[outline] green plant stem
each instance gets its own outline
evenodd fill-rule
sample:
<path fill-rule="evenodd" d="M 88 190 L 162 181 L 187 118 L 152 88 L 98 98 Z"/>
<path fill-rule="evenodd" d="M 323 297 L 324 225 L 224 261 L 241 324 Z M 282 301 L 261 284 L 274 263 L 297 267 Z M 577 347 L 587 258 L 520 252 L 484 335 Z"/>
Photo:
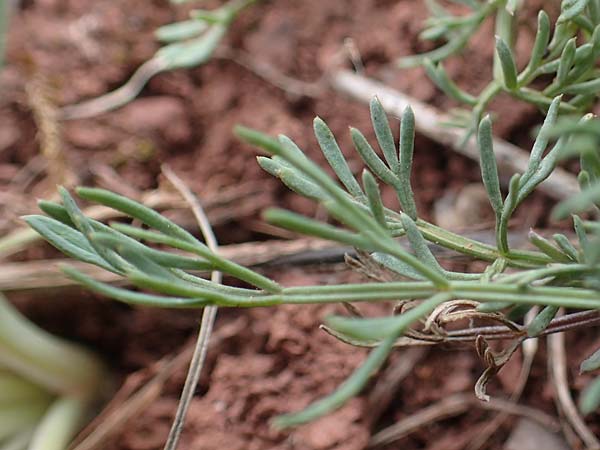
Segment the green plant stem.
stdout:
<path fill-rule="evenodd" d="M 518 285 L 507 285 L 496 283 L 488 283 L 474 284 L 473 282 L 453 281 L 448 284 L 447 292 L 453 292 L 455 297 L 477 300 L 479 295 L 483 301 L 505 301 L 517 304 L 543 304 L 562 305 L 569 307 L 586 309 L 600 309 L 600 293 L 587 289 L 577 289 L 569 287 L 525 287 Z M 283 294 L 286 302 L 294 303 L 330 301 L 337 295 L 340 301 L 372 301 L 395 298 L 401 299 L 430 297 L 436 289 L 430 282 L 390 282 L 384 283 L 351 284 L 340 286 L 315 286 L 284 289 Z"/>
<path fill-rule="evenodd" d="M 281 288 L 277 283 L 245 267 L 230 261 L 214 253 L 205 245 L 194 239 L 194 242 L 180 240 L 168 235 L 149 231 L 123 224 L 116 224 L 112 224 L 113 228 L 128 235 L 153 242 L 164 244 L 201 256 L 214 265 L 214 267 L 237 278 L 255 286 L 270 292 L 278 292 Z"/>
<path fill-rule="evenodd" d="M 561 265 L 533 270 L 522 273 L 519 273 L 508 275 L 499 279 L 498 282 L 506 284 L 517 283 L 522 285 L 531 283 L 544 278 L 558 276 L 575 276 L 590 273 L 595 273 L 600 271 L 600 267 L 592 267 L 581 264 L 564 264 L 566 265 Z"/>
<path fill-rule="evenodd" d="M 502 91 L 502 85 L 499 81 L 495 80 L 489 83 L 483 90 L 478 97 L 477 104 L 473 108 L 473 117 L 474 129 L 476 129 L 484 113 L 487 106 L 492 99 Z"/>
<path fill-rule="evenodd" d="M 458 252 L 474 258 L 492 262 L 499 258 L 505 258 L 510 267 L 527 268 L 537 267 L 553 262 L 550 257 L 540 252 L 521 250 L 512 250 L 505 255 L 501 254 L 496 247 L 471 239 L 456 234 L 436 226 L 419 218 L 416 223 L 423 236 L 429 241 L 433 243 Z"/>
<path fill-rule="evenodd" d="M 570 287 L 512 285 L 496 283 L 474 283 L 470 281 L 449 281 L 446 285 L 438 287 L 431 282 L 401 282 L 371 283 L 324 286 L 313 286 L 285 288 L 279 294 L 268 294 L 258 291 L 256 296 L 241 296 L 229 294 L 210 295 L 210 304 L 227 307 L 248 307 L 269 306 L 283 304 L 305 304 L 351 302 L 364 302 L 428 298 L 438 292 L 450 292 L 457 298 L 461 298 L 484 302 L 497 302 L 532 305 L 552 305 L 583 309 L 600 309 L 600 293 L 594 290 Z M 77 281 L 96 291 L 103 292 L 97 287 L 102 284 L 80 273 Z M 190 293 L 191 297 L 197 298 L 202 293 Z M 191 307 L 194 303 L 194 298 L 191 298 Z"/>

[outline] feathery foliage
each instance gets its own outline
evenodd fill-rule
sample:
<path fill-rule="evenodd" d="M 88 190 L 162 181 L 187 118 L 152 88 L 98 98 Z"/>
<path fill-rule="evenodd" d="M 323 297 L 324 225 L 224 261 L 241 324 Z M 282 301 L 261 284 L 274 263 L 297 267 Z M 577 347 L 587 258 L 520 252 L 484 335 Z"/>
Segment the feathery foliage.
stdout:
<path fill-rule="evenodd" d="M 394 273 L 395 281 L 323 286 L 284 287 L 261 274 L 214 254 L 206 245 L 184 229 L 150 209 L 134 201 L 102 189 L 77 188 L 79 198 L 113 208 L 136 220 L 141 226 L 113 223 L 108 226 L 84 216 L 69 193 L 61 188 L 62 204 L 43 202 L 39 206 L 48 216 L 29 216 L 24 219 L 50 243 L 71 257 L 114 271 L 143 292 L 101 283 L 72 268 L 64 268 L 66 274 L 94 291 L 131 304 L 164 307 L 244 307 L 318 303 L 396 301 L 401 314 L 378 318 L 352 318 L 335 316 L 325 319 L 328 331 L 345 341 L 374 348 L 364 364 L 337 391 L 301 412 L 277 418 L 274 424 L 284 427 L 310 421 L 334 409 L 359 392 L 374 371 L 382 365 L 390 351 L 404 339 L 436 339 L 451 342 L 459 337 L 431 325 L 441 308 L 452 311 L 472 305 L 461 317 L 491 317 L 506 324 L 506 331 L 515 343 L 556 329 L 555 314 L 560 307 L 583 311 L 569 316 L 577 327 L 577 315 L 600 309 L 600 267 L 597 262 L 600 246 L 597 222 L 574 219 L 579 242 L 573 243 L 560 234 L 550 240 L 532 232 L 531 241 L 538 251 L 512 248 L 508 234 L 508 221 L 525 198 L 551 173 L 558 160 L 563 157 L 573 134 L 569 132 L 552 144 L 550 135 L 562 103 L 559 96 L 549 104 L 548 116 L 533 147 L 527 172 L 513 177 L 506 197 L 500 191 L 491 135 L 492 123 L 485 117 L 478 128 L 482 178 L 496 215 L 496 245 L 488 245 L 442 229 L 418 217 L 410 179 L 415 120 L 409 108 L 402 116 L 399 143 L 394 142 L 387 118 L 376 98 L 370 103 L 373 126 L 383 157 L 356 128 L 350 130 L 354 147 L 366 165 L 361 184 L 352 173 L 334 137 L 323 119 L 314 119 L 315 137 L 338 180 L 332 178 L 284 135 L 276 139 L 243 127 L 236 127 L 236 134 L 243 140 L 266 151 L 270 156 L 258 156 L 259 164 L 295 192 L 319 202 L 333 220 L 320 221 L 285 210 L 268 209 L 263 216 L 270 223 L 289 230 L 353 246 L 374 263 Z M 481 273 L 463 273 L 446 270 L 432 252 L 429 242 L 490 264 Z M 245 288 L 217 285 L 196 275 L 195 270 L 218 270 L 247 283 Z M 544 307 L 530 326 L 504 318 L 497 310 L 510 311 Z M 377 179 L 393 188 L 402 207 L 400 211 L 390 210 L 382 201 Z M 587 204 L 575 198 L 557 206 L 556 215 L 585 209 L 600 197 L 585 197 Z M 173 253 L 152 247 L 151 243 L 165 245 L 181 252 Z M 478 396 L 486 398 L 485 389 L 479 389 Z M 590 169 L 590 180 L 600 173 Z"/>
<path fill-rule="evenodd" d="M 431 15 L 425 22 L 425 27 L 420 36 L 423 40 L 444 41 L 443 45 L 427 53 L 400 58 L 397 65 L 404 68 L 422 65 L 430 78 L 446 95 L 467 106 L 471 111 L 457 110 L 451 120 L 451 124 L 466 129 L 466 139 L 474 133 L 489 104 L 499 93 L 505 93 L 516 99 L 536 105 L 541 111 L 547 112 L 555 96 L 564 95 L 559 109 L 563 113 L 573 113 L 580 116 L 591 108 L 600 90 L 598 62 L 600 57 L 600 0 L 562 0 L 560 14 L 552 25 L 549 14 L 542 10 L 538 12 L 536 37 L 525 66 L 521 68 L 517 67 L 514 46 L 521 30 L 517 22 L 524 3 L 520 0 L 453 1 L 465 5 L 469 12 L 463 15 L 453 15 L 436 0 L 427 0 Z M 490 82 L 477 94 L 467 92 L 459 87 L 450 77 L 444 67 L 444 61 L 462 52 L 482 25 L 487 19 L 495 21 L 495 58 Z"/>

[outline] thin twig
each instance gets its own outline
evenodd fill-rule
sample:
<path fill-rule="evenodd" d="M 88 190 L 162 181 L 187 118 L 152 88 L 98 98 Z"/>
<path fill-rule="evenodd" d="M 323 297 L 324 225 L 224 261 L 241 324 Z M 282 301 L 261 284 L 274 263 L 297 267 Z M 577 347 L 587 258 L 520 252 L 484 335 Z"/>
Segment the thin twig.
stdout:
<path fill-rule="evenodd" d="M 517 405 L 510 401 L 498 399 L 493 399 L 489 402 L 483 402 L 476 399 L 473 394 L 460 393 L 450 396 L 409 416 L 393 425 L 382 430 L 373 436 L 369 443 L 369 448 L 382 446 L 397 441 L 427 424 L 465 413 L 473 407 L 477 407 L 488 410 L 502 411 L 512 415 L 527 417 L 550 429 L 559 429 L 559 425 L 554 418 L 536 409 L 521 405 Z"/>
<path fill-rule="evenodd" d="M 153 403 L 159 396 L 167 379 L 187 362 L 191 354 L 191 346 L 187 346 L 184 350 L 175 357 L 166 357 L 158 364 L 162 367 L 155 376 L 141 388 L 132 394 L 126 392 L 137 386 L 123 385 L 123 392 L 119 391 L 115 397 L 103 412 L 90 426 L 93 430 L 84 438 L 74 445 L 73 450 L 95 450 L 106 444 L 107 440 L 125 426 L 127 422 Z M 123 402 L 118 401 L 124 396 L 128 398 Z"/>
<path fill-rule="evenodd" d="M 125 383 L 111 399 L 109 403 L 93 422 L 84 429 L 72 445 L 72 450 L 97 450 L 101 448 L 106 448 L 107 441 L 117 433 L 132 419 L 141 413 L 159 397 L 166 381 L 175 373 L 184 367 L 191 358 L 194 347 L 191 342 L 183 347 L 175 357 L 169 355 L 163 358 L 154 365 L 156 373 L 142 388 L 138 388 L 147 376 L 143 373 L 148 369 L 129 375 Z M 240 330 L 247 326 L 247 319 L 242 316 L 236 320 L 220 328 L 213 336 L 210 343 L 213 347 L 226 338 L 239 334 Z"/>
<path fill-rule="evenodd" d="M 175 450 L 184 425 L 185 418 L 195 391 L 207 353 L 208 345 L 216 317 L 217 311 L 217 306 L 206 306 L 203 311 L 199 335 L 194 351 L 174 421 L 164 448 L 166 450 Z M 162 172 L 189 204 L 195 216 L 206 243 L 210 250 L 214 253 L 218 253 L 218 243 L 208 219 L 198 199 L 181 179 L 167 166 L 163 164 Z M 222 273 L 214 270 L 211 275 L 211 281 L 216 284 L 220 284 L 222 280 Z"/>
<path fill-rule="evenodd" d="M 567 374 L 567 364 L 564 333 L 556 333 L 548 337 L 548 352 L 552 383 L 556 392 L 555 401 L 560 412 L 565 416 L 566 420 L 583 442 L 588 450 L 596 450 L 600 449 L 600 441 L 588 427 L 579 413 L 570 393 L 569 388 Z"/>
<path fill-rule="evenodd" d="M 443 344 L 474 343 L 479 335 L 483 337 L 488 341 L 495 340 L 512 340 L 518 338 L 527 338 L 525 330 L 514 331 L 502 326 L 486 326 L 484 327 L 466 328 L 446 331 L 446 335 L 429 335 L 422 333 L 418 334 L 419 338 L 403 336 L 395 342 L 394 347 L 418 346 L 427 346 Z M 574 313 L 553 319 L 545 330 L 536 337 L 540 337 L 565 331 L 600 326 L 600 310 L 591 310 Z M 355 341 L 325 326 L 320 326 L 324 331 L 343 342 L 359 347 L 373 348 L 379 345 L 380 341 Z"/>

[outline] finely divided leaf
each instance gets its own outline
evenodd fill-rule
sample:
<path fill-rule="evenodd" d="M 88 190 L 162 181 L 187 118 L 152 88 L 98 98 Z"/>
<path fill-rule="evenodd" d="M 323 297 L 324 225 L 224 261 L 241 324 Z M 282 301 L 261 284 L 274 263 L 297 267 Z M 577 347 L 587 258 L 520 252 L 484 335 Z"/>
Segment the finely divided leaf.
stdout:
<path fill-rule="evenodd" d="M 317 117 L 314 121 L 313 125 L 316 138 L 323 153 L 328 162 L 342 183 L 354 197 L 360 198 L 364 196 L 359 184 L 350 170 L 348 165 L 337 143 L 333 134 L 327 125 L 321 118 Z"/>
<path fill-rule="evenodd" d="M 497 165 L 493 149 L 492 127 L 490 118 L 487 115 L 480 123 L 478 133 L 478 141 L 480 153 L 480 163 L 483 182 L 485 187 L 492 207 L 497 217 L 501 216 L 503 208 L 503 201 L 499 182 Z"/>
<path fill-rule="evenodd" d="M 23 218 L 29 226 L 37 232 L 46 240 L 55 247 L 66 255 L 75 259 L 98 266 L 110 271 L 119 273 L 119 271 L 106 262 L 104 259 L 99 256 L 82 233 L 54 219 L 39 215 L 30 215 Z"/>
<path fill-rule="evenodd" d="M 370 105 L 371 119 L 377 140 L 386 160 L 388 165 L 393 173 L 398 173 L 399 167 L 399 163 L 397 151 L 393 136 L 389 125 L 385 111 L 376 96 L 371 100 Z"/>
<path fill-rule="evenodd" d="M 596 352 L 587 358 L 581 363 L 580 370 L 581 373 L 588 372 L 600 369 L 600 347 Z"/>

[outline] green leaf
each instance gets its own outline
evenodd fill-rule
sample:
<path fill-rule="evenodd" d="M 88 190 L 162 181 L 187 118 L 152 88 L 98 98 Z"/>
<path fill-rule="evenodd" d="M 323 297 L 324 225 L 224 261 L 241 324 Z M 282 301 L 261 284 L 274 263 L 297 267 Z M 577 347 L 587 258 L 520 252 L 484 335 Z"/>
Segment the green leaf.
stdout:
<path fill-rule="evenodd" d="M 395 334 L 398 327 L 398 323 L 404 321 L 401 314 L 396 316 L 391 316 L 375 318 L 362 318 L 338 316 L 327 317 L 325 322 L 328 327 L 338 332 L 359 340 L 375 341 L 382 340 L 390 336 Z"/>
<path fill-rule="evenodd" d="M 360 248 L 365 248 L 366 242 L 359 234 L 353 233 L 331 225 L 320 222 L 286 210 L 272 208 L 267 210 L 263 214 L 264 220 L 272 224 L 292 231 L 296 231 L 303 234 L 343 243 Z"/>
<path fill-rule="evenodd" d="M 580 373 L 590 372 L 596 370 L 600 369 L 600 348 L 595 351 L 592 355 L 585 359 L 581 364 L 580 369 Z"/>
<path fill-rule="evenodd" d="M 553 238 L 558 245 L 564 253 L 568 255 L 573 261 L 579 261 L 579 255 L 576 249 L 569 240 L 564 234 L 557 233 L 553 235 Z"/>
<path fill-rule="evenodd" d="M 239 126 L 235 128 L 236 134 L 245 141 L 258 146 L 275 155 L 278 155 L 285 159 L 309 178 L 316 184 L 329 194 L 329 196 L 345 210 L 348 219 L 361 228 L 368 228 L 377 223 L 351 199 L 346 192 L 335 183 L 324 170 L 304 156 L 297 154 L 295 150 L 280 143 L 265 135 L 254 130 Z"/>
<path fill-rule="evenodd" d="M 578 252 L 579 256 L 578 260 L 582 261 L 589 264 L 592 262 L 590 251 L 590 243 L 585 230 L 584 224 L 580 217 L 576 215 L 573 215 L 574 229 L 578 238 L 579 244 L 579 250 Z"/>
<path fill-rule="evenodd" d="M 600 2 L 597 0 L 590 0 L 588 3 L 588 11 L 590 18 L 594 24 L 599 24 L 600 22 Z"/>
<path fill-rule="evenodd" d="M 100 245 L 98 245 L 89 238 L 94 231 L 91 221 L 81 211 L 74 200 L 66 189 L 62 187 L 58 188 L 64 206 L 72 222 L 88 241 L 97 254 L 109 264 L 120 272 L 126 270 L 126 264 L 121 257 L 112 250 Z"/>
<path fill-rule="evenodd" d="M 132 265 L 127 271 L 128 278 L 131 273 L 139 272 L 154 279 L 161 279 L 167 282 L 176 284 L 180 281 L 170 270 L 160 265 L 142 253 L 136 248 L 132 246 L 124 239 L 120 238 L 104 233 L 97 233 L 91 237 L 106 246 L 115 248 L 124 259 Z"/>
<path fill-rule="evenodd" d="M 546 329 L 560 308 L 556 306 L 547 306 L 536 316 L 527 328 L 527 333 L 529 337 L 533 337 L 537 336 Z"/>
<path fill-rule="evenodd" d="M 561 13 L 557 21 L 559 23 L 565 21 L 574 19 L 577 16 L 583 13 L 588 4 L 588 0 L 562 0 L 561 5 Z"/>
<path fill-rule="evenodd" d="M 516 203 L 518 205 L 542 182 L 550 176 L 556 167 L 558 159 L 561 157 L 566 145 L 570 142 L 567 136 L 562 136 L 554 146 L 541 161 L 536 169 L 526 181 L 520 184 L 518 191 L 518 197 Z"/>
<path fill-rule="evenodd" d="M 108 233 L 111 238 L 122 240 L 134 248 L 139 252 L 141 252 L 162 266 L 182 269 L 205 270 L 210 270 L 214 267 L 204 259 L 192 258 L 155 249 L 148 247 L 129 237 L 120 233 L 98 221 L 88 219 L 89 223 L 95 231 L 99 231 L 105 234 Z M 57 203 L 41 200 L 38 204 L 42 210 L 48 214 L 53 218 L 72 228 L 76 228 L 72 222 L 65 208 Z M 89 245 L 87 239 L 85 244 Z M 99 234 L 94 232 L 93 234 Z"/>
<path fill-rule="evenodd" d="M 187 20 L 165 25 L 156 29 L 154 35 L 157 40 L 164 43 L 171 43 L 195 37 L 202 33 L 208 29 L 208 23 L 197 20 Z"/>
<path fill-rule="evenodd" d="M 517 89 L 517 72 L 515 62 L 511 51 L 506 42 L 501 38 L 497 36 L 496 39 L 496 50 L 502 70 L 505 85 L 507 89 L 512 90 Z"/>
<path fill-rule="evenodd" d="M 559 220 L 567 218 L 572 213 L 576 213 L 584 211 L 591 207 L 595 203 L 600 203 L 600 183 L 596 183 L 570 198 L 559 203 L 554 209 L 551 216 L 553 220 Z"/>
<path fill-rule="evenodd" d="M 122 233 L 133 237 L 167 245 L 201 256 L 214 266 L 214 268 L 231 275 L 254 286 L 272 293 L 278 292 L 282 289 L 276 282 L 252 270 L 224 258 L 214 253 L 204 244 L 197 241 L 193 243 L 160 233 L 150 231 L 127 225 L 120 223 L 112 223 L 111 226 L 116 230 Z"/>
<path fill-rule="evenodd" d="M 388 254 L 379 252 L 371 253 L 371 257 L 377 262 L 387 268 L 398 274 L 410 279 L 419 280 L 425 280 L 426 278 L 406 263 Z"/>
<path fill-rule="evenodd" d="M 415 130 L 415 120 L 414 113 L 411 107 L 407 105 L 402 114 L 401 120 L 399 150 L 400 154 L 400 169 L 397 175 L 400 183 L 399 188 L 401 205 L 405 213 L 409 215 L 413 220 L 417 220 L 417 212 L 415 200 L 411 185 L 411 178 L 414 148 Z"/>
<path fill-rule="evenodd" d="M 575 57 L 572 66 L 574 67 L 569 72 L 563 84 L 571 84 L 581 80 L 583 76 L 587 77 L 590 73 L 595 64 L 596 60 L 594 53 L 594 48 L 592 44 L 586 43 L 575 50 Z M 600 28 L 598 30 L 600 33 Z"/>
<path fill-rule="evenodd" d="M 401 220 L 410 244 L 417 258 L 433 269 L 443 275 L 444 271 L 435 258 L 428 246 L 427 243 L 418 229 L 414 221 L 406 214 L 401 214 Z"/>
<path fill-rule="evenodd" d="M 297 145 L 293 140 L 288 137 L 284 135 L 278 135 L 278 140 L 281 146 L 286 149 L 297 157 L 306 162 L 310 162 L 306 155 Z M 275 157 L 280 157 L 276 155 Z"/>
<path fill-rule="evenodd" d="M 196 20 L 203 21 L 210 25 L 223 23 L 227 18 L 227 14 L 225 14 L 223 9 L 220 8 L 215 10 L 195 9 L 190 12 L 190 17 Z"/>
<path fill-rule="evenodd" d="M 541 128 L 538 133 L 531 151 L 527 170 L 520 179 L 520 189 L 528 182 L 538 169 L 542 160 L 543 154 L 547 147 L 551 133 L 551 129 L 555 124 L 557 119 L 562 95 L 554 98 L 549 108 Z"/>
<path fill-rule="evenodd" d="M 591 186 L 591 181 L 589 172 L 585 170 L 581 170 L 578 175 L 577 178 L 578 183 L 580 188 L 580 190 L 584 190 Z"/>
<path fill-rule="evenodd" d="M 233 301 L 231 294 L 209 288 L 193 285 L 181 279 L 175 278 L 163 278 L 155 274 L 151 274 L 145 270 L 134 270 L 127 272 L 127 277 L 132 283 L 138 287 L 155 291 L 164 294 L 193 298 L 200 302 L 216 305 L 226 305 Z M 253 299 L 260 297 L 260 295 L 255 295 Z"/>
<path fill-rule="evenodd" d="M 53 246 L 66 255 L 75 259 L 92 264 L 112 272 L 120 273 L 121 272 L 112 266 L 96 253 L 84 235 L 80 232 L 54 219 L 39 215 L 32 215 L 23 217 L 26 223 L 38 233 Z"/>
<path fill-rule="evenodd" d="M 333 134 L 322 118 L 316 117 L 313 122 L 314 132 L 323 154 L 339 179 L 353 197 L 360 198 L 364 196 L 359 184 L 350 170 L 348 165 L 337 143 Z"/>
<path fill-rule="evenodd" d="M 385 217 L 384 208 L 377 182 L 371 173 L 365 169 L 362 177 L 364 189 L 366 193 L 369 207 L 376 221 L 385 229 L 387 229 L 387 223 Z"/>
<path fill-rule="evenodd" d="M 572 262 L 571 258 L 567 255 L 557 248 L 549 241 L 533 231 L 534 230 L 529 230 L 529 240 L 539 249 L 547 255 L 557 262 L 568 263 Z"/>
<path fill-rule="evenodd" d="M 596 95 L 600 90 L 600 78 L 596 78 L 589 81 L 587 81 L 570 85 L 563 88 L 564 93 L 575 95 Z"/>
<path fill-rule="evenodd" d="M 399 170 L 399 163 L 397 151 L 393 136 L 387 118 L 385 111 L 376 96 L 370 101 L 370 108 L 371 118 L 376 137 L 387 163 L 393 173 L 397 174 Z"/>
<path fill-rule="evenodd" d="M 598 153 L 597 141 L 592 142 L 591 139 L 589 143 L 591 148 L 585 148 L 581 153 L 580 158 L 580 162 L 581 170 L 586 172 L 591 178 L 594 184 L 600 181 L 600 156 Z"/>
<path fill-rule="evenodd" d="M 172 70 L 180 68 L 192 68 L 202 64 L 208 61 L 223 38 L 228 30 L 228 26 L 218 25 L 213 25 L 203 34 L 199 37 L 182 42 L 173 43 L 159 49 L 153 58 L 165 60 L 167 65 L 166 70 Z"/>
<path fill-rule="evenodd" d="M 352 140 L 355 148 L 371 171 L 384 182 L 390 185 L 394 185 L 397 181 L 396 177 L 390 169 L 384 163 L 373 149 L 361 132 L 355 128 L 350 127 L 350 131 Z"/>
<path fill-rule="evenodd" d="M 450 29 L 447 24 L 440 24 L 438 25 L 430 26 L 419 33 L 418 38 L 421 40 L 437 40 L 442 38 L 449 33 Z"/>
<path fill-rule="evenodd" d="M 190 298 L 167 297 L 137 292 L 115 287 L 108 284 L 97 281 L 77 270 L 69 267 L 63 267 L 62 270 L 67 276 L 80 284 L 93 291 L 119 301 L 129 304 L 163 308 L 198 308 L 206 305 L 206 301 Z"/>
<path fill-rule="evenodd" d="M 126 197 L 120 195 L 103 189 L 80 187 L 75 190 L 81 198 L 107 206 L 139 220 L 143 223 L 165 234 L 196 245 L 199 242 L 188 232 L 152 209 Z"/>
<path fill-rule="evenodd" d="M 260 156 L 257 159 L 259 164 L 265 171 L 281 180 L 289 189 L 303 196 L 316 200 L 321 200 L 327 196 L 324 191 L 311 181 L 304 176 L 296 169 L 277 156 L 272 158 Z"/>
<path fill-rule="evenodd" d="M 38 200 L 38 207 L 45 213 L 49 216 L 72 228 L 76 228 L 67 211 L 64 206 L 54 202 L 43 200 Z"/>
<path fill-rule="evenodd" d="M 511 307 L 513 304 L 509 302 L 503 302 L 492 302 L 482 303 L 478 305 L 476 309 L 477 311 L 489 313 L 498 312 L 504 309 Z"/>
<path fill-rule="evenodd" d="M 596 411 L 600 406 L 600 377 L 596 377 L 584 390 L 581 394 L 579 401 L 579 408 L 583 415 L 587 415 L 592 413 Z"/>
<path fill-rule="evenodd" d="M 577 28 L 574 24 L 566 22 L 556 22 L 553 35 L 548 47 L 548 51 L 546 57 L 548 61 L 558 57 L 567 41 L 577 33 Z M 548 64 L 556 63 L 556 67 L 558 66 L 558 61 L 554 61 Z M 556 68 L 550 71 L 555 72 Z"/>
<path fill-rule="evenodd" d="M 490 203 L 497 217 L 501 216 L 503 209 L 503 201 L 499 181 L 496 160 L 493 149 L 493 143 L 491 119 L 487 115 L 480 123 L 478 131 L 478 142 L 480 153 L 480 164 L 483 182 L 487 192 Z"/>
<path fill-rule="evenodd" d="M 559 85 L 563 85 L 566 82 L 567 76 L 573 64 L 575 55 L 576 45 L 576 38 L 571 38 L 566 44 L 562 52 L 556 78 Z"/>
<path fill-rule="evenodd" d="M 206 271 L 214 269 L 213 265 L 204 259 L 189 257 L 155 249 L 144 245 L 135 240 L 108 227 L 101 232 L 96 232 L 91 235 L 91 240 L 97 243 L 114 249 L 121 254 L 124 247 L 131 252 L 143 256 L 147 259 L 163 267 L 172 268 L 194 270 L 204 270 Z"/>

